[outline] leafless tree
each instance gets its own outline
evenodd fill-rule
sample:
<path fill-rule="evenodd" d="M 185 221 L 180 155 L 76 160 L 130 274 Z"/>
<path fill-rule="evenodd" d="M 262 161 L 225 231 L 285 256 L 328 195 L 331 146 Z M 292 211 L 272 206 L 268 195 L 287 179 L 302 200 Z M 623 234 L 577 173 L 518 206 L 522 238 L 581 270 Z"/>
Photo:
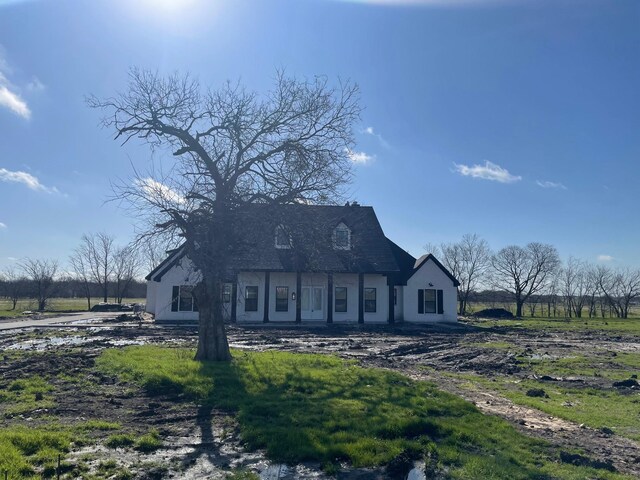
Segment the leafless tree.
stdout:
<path fill-rule="evenodd" d="M 512 295 L 516 304 L 516 317 L 522 317 L 522 308 L 527 299 L 542 290 L 559 266 L 560 262 L 557 250 L 551 245 L 539 243 L 529 243 L 526 247 L 514 246 L 505 247 L 492 257 L 493 279 L 496 287 Z"/>
<path fill-rule="evenodd" d="M 22 271 L 31 284 L 38 306 L 39 311 L 44 311 L 54 291 L 54 283 L 58 268 L 58 262 L 55 260 L 49 260 L 31 259 L 27 258 L 20 261 L 19 265 Z"/>
<path fill-rule="evenodd" d="M 75 278 L 82 286 L 82 290 L 87 301 L 87 309 L 91 311 L 92 286 L 93 276 L 93 272 L 90 266 L 89 258 L 87 249 L 81 246 L 75 249 L 69 259 L 69 263 L 74 273 Z"/>
<path fill-rule="evenodd" d="M 125 246 L 116 249 L 113 256 L 113 272 L 114 296 L 117 303 L 121 303 L 126 292 L 129 286 L 138 274 L 141 262 L 139 252 L 132 246 Z"/>
<path fill-rule="evenodd" d="M 482 239 L 476 234 L 465 234 L 462 238 L 460 242 L 444 244 L 440 247 L 443 263 L 452 274 L 457 278 L 460 283 L 458 290 L 459 310 L 459 315 L 465 315 L 469 299 L 471 292 L 475 291 L 479 285 L 482 277 L 491 265 L 491 250 L 486 240 Z"/>
<path fill-rule="evenodd" d="M 158 266 L 167 256 L 168 252 L 179 247 L 180 239 L 158 235 L 143 235 L 134 246 L 139 253 L 140 261 L 140 268 L 146 273 L 150 272 Z"/>
<path fill-rule="evenodd" d="M 599 266 L 597 277 L 601 291 L 615 314 L 620 318 L 628 318 L 629 307 L 634 299 L 640 296 L 640 269 L 625 268 L 616 270 L 603 266 Z"/>
<path fill-rule="evenodd" d="M 437 258 L 441 260 L 443 260 L 443 253 L 440 246 L 430 242 L 427 242 L 423 247 L 424 251 L 433 255 Z"/>
<path fill-rule="evenodd" d="M 102 294 L 104 303 L 108 301 L 108 289 L 109 281 L 113 272 L 113 256 L 115 252 L 115 241 L 114 237 L 105 233 L 99 233 L 95 234 L 86 234 L 82 236 L 81 243 L 74 252 L 74 256 L 83 258 L 83 266 L 89 273 L 90 279 L 98 285 Z"/>
<path fill-rule="evenodd" d="M 334 89 L 323 76 L 301 81 L 278 71 L 273 89 L 264 96 L 248 91 L 238 84 L 228 83 L 218 90 L 203 90 L 198 82 L 187 75 L 174 75 L 164 78 L 156 73 L 133 69 L 131 73 L 128 91 L 114 98 L 102 100 L 90 97 L 88 105 L 105 110 L 104 125 L 115 130 L 117 138 L 125 143 L 136 137 L 156 149 L 172 151 L 175 160 L 173 169 L 162 179 L 139 176 L 135 186 L 122 185 L 118 197 L 128 200 L 141 212 L 147 212 L 155 228 L 146 233 L 177 231 L 184 239 L 185 248 L 201 279 L 195 290 L 199 308 L 199 340 L 196 359 L 229 360 L 230 354 L 221 309 L 221 288 L 229 269 L 228 260 L 237 246 L 235 233 L 246 206 L 252 203 L 329 203 L 341 198 L 344 186 L 351 178 L 351 164 L 349 157 L 353 143 L 352 126 L 359 116 L 358 87 L 346 81 Z"/>
<path fill-rule="evenodd" d="M 565 266 L 559 272 L 559 276 L 563 298 L 564 298 L 566 314 L 569 317 L 574 316 L 581 319 L 583 309 L 588 299 L 590 291 L 590 279 L 588 266 L 583 262 L 570 256 Z"/>
<path fill-rule="evenodd" d="M 11 302 L 12 306 L 11 310 L 15 310 L 19 299 L 26 293 L 26 280 L 23 275 L 16 269 L 12 267 L 8 267 L 4 271 L 2 275 L 4 282 L 4 294 Z"/>

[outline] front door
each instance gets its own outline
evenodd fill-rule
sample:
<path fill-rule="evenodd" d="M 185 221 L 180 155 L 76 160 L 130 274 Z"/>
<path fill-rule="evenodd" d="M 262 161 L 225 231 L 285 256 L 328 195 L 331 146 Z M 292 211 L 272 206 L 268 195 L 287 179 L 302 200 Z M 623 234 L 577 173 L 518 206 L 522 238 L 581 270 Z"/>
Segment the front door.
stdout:
<path fill-rule="evenodd" d="M 301 295 L 301 316 L 303 320 L 323 320 L 324 317 L 323 312 L 323 287 L 318 287 L 313 286 L 309 287 L 302 287 Z"/>

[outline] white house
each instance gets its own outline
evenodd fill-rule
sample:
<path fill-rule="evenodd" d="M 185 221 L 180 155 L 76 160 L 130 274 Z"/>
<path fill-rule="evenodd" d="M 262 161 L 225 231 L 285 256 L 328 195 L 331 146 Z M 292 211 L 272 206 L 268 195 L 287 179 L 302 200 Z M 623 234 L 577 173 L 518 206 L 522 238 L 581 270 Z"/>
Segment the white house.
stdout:
<path fill-rule="evenodd" d="M 224 313 L 227 321 L 240 323 L 259 322 L 318 322 L 337 323 L 346 322 L 373 323 L 457 321 L 457 287 L 459 283 L 432 254 L 425 255 L 417 260 L 385 236 L 372 207 L 355 204 L 341 206 L 289 205 L 273 207 L 265 205 L 252 205 L 250 218 L 242 222 L 237 251 L 228 263 L 232 266 L 222 292 Z M 191 292 L 200 277 L 182 248 L 177 248 L 147 276 L 147 311 L 154 314 L 157 322 L 193 322 L 198 320 L 197 305 Z"/>

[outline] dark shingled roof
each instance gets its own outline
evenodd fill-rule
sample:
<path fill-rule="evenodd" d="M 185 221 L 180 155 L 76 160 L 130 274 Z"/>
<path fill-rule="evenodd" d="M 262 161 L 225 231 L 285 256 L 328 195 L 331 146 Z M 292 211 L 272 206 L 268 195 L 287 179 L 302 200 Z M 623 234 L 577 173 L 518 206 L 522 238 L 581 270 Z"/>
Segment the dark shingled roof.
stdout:
<path fill-rule="evenodd" d="M 415 258 L 411 261 L 394 251 L 401 248 L 386 238 L 372 207 L 356 205 L 334 206 L 304 205 L 275 205 L 253 204 L 243 210 L 239 221 L 235 223 L 236 252 L 228 263 L 233 271 L 302 271 L 400 274 L 406 268 L 411 271 Z M 351 250 L 338 250 L 333 247 L 333 231 L 342 222 L 351 231 Z M 179 249 L 146 277 L 158 281 L 184 254 L 184 249 Z M 293 248 L 283 249 L 275 247 L 275 231 L 278 226 L 282 226 L 290 233 Z"/>
<path fill-rule="evenodd" d="M 235 270 L 284 271 L 317 271 L 379 273 L 399 272 L 399 267 L 393 254 L 372 207 L 355 205 L 337 206 L 297 205 L 252 205 L 248 212 L 244 213 L 242 225 L 238 235 L 240 239 L 238 252 L 232 263 Z M 333 230 L 341 223 L 347 226 L 351 233 L 351 250 L 340 250 L 333 248 Z M 280 225 L 290 232 L 292 243 L 292 249 L 275 248 L 275 230 Z"/>

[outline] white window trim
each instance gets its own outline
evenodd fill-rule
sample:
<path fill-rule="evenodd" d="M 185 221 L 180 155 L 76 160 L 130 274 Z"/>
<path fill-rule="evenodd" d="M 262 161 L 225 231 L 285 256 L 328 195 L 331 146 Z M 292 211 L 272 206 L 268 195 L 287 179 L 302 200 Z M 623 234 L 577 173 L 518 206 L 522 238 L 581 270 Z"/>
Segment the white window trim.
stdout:
<path fill-rule="evenodd" d="M 432 315 L 437 314 L 438 310 L 438 293 L 437 295 L 438 288 L 434 288 L 430 287 L 432 288 L 427 288 L 423 289 L 423 303 L 424 315 Z M 434 291 L 435 297 L 434 302 L 435 308 L 434 312 L 427 312 L 426 303 L 427 303 L 426 296 L 426 291 L 427 291 L 430 290 Z"/>
<path fill-rule="evenodd" d="M 351 250 L 351 243 L 352 237 L 350 228 L 342 222 L 334 228 L 333 235 L 333 245 L 334 249 L 339 250 Z M 342 230 L 347 232 L 347 246 L 338 245 L 336 240 L 337 240 L 337 230 Z"/>
<path fill-rule="evenodd" d="M 282 225 L 278 225 L 275 230 L 274 235 L 274 242 L 275 248 L 280 249 L 291 249 L 291 236 L 289 232 L 287 231 L 286 227 Z M 279 244 L 278 241 L 278 232 L 281 231 L 288 239 L 288 243 L 286 244 Z"/>

